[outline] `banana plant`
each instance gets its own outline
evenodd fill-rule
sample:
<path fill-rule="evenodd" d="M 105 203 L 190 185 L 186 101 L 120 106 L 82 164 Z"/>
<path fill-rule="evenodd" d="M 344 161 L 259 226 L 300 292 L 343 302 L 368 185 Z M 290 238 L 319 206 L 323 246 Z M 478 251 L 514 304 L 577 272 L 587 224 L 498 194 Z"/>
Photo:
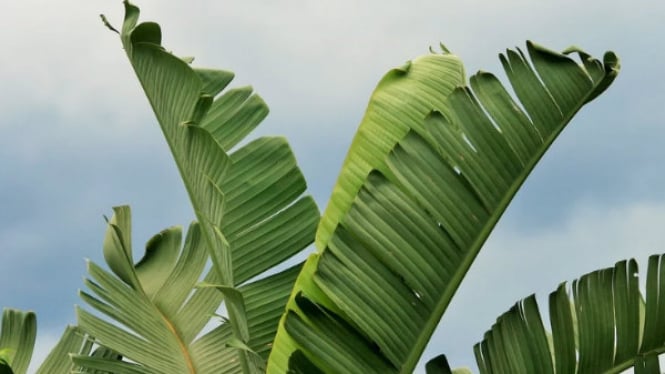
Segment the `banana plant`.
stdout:
<path fill-rule="evenodd" d="M 378 84 L 346 159 L 322 221 L 312 197 L 302 195 L 307 186 L 285 139 L 271 137 L 242 142 L 269 112 L 264 102 L 250 87 L 226 89 L 234 74 L 224 70 L 193 67 L 192 58 L 175 56 L 161 45 L 161 28 L 154 22 L 139 23 L 139 9 L 125 0 L 125 18 L 119 31 L 103 17 L 105 24 L 118 35 L 153 110 L 185 184 L 198 222 L 191 223 L 184 238 L 180 227 L 167 228 L 147 242 L 144 257 L 135 264 L 129 206 L 116 207 L 108 223 L 102 251 L 110 272 L 89 261 L 85 290 L 79 293 L 89 308 L 77 307 L 78 327 L 70 329 L 47 362 L 55 362 L 64 351 L 73 355 L 63 372 L 180 373 L 315 373 L 319 372 L 408 373 L 413 370 L 429 338 L 490 231 L 534 166 L 576 113 L 611 85 L 619 70 L 619 59 L 609 51 L 600 62 L 577 47 L 558 53 L 528 41 L 526 51 L 508 49 L 500 58 L 517 99 L 513 98 L 494 75 L 479 71 L 467 85 L 462 61 L 445 48 L 417 58 L 389 72 Z M 303 264 L 280 271 L 281 264 L 314 241 L 318 250 Z M 19 363 L 11 351 L 0 351 L 0 365 Z M 443 356 L 427 365 L 429 371 L 445 370 L 447 365 Z M 221 322 L 208 332 L 205 325 L 215 317 Z M 223 301 L 225 315 L 216 315 Z M 578 54 L 579 63 L 568 55 Z"/>
<path fill-rule="evenodd" d="M 558 53 L 528 41 L 525 54 L 521 49 L 508 50 L 499 57 L 518 100 L 513 99 L 494 75 L 481 71 L 470 78 L 470 85 L 465 85 L 462 62 L 443 47 L 441 53 L 418 58 L 388 73 L 378 85 L 351 147 L 317 232 L 317 252 L 309 257 L 295 285 L 277 334 L 268 364 L 268 373 L 299 372 L 411 373 L 431 335 L 486 238 L 533 167 L 581 107 L 602 93 L 618 75 L 619 61 L 613 52 L 606 53 L 602 63 L 577 47 Z M 576 63 L 569 55 L 576 52 L 581 61 Z"/>
<path fill-rule="evenodd" d="M 529 42 L 527 49 L 531 62 L 521 50 L 509 50 L 500 57 L 520 103 L 514 101 L 494 75 L 483 72 L 474 75 L 467 88 L 462 62 L 443 47 L 442 52 L 420 57 L 390 72 L 378 85 L 346 160 L 315 240 L 320 251 L 311 256 L 300 273 L 270 352 L 268 371 L 280 372 L 309 370 L 357 372 L 411 372 L 427 341 L 488 234 L 527 175 L 576 112 L 608 87 L 618 73 L 618 58 L 609 52 L 602 63 L 577 48 L 560 54 Z M 279 168 L 277 159 L 260 152 L 262 140 L 255 141 L 233 153 L 227 153 L 268 113 L 263 103 L 245 89 L 242 94 L 232 91 L 219 95 L 230 80 L 229 72 L 192 68 L 188 59 L 176 57 L 162 48 L 160 27 L 153 22 L 138 23 L 138 9 L 125 1 L 126 15 L 119 36 L 166 137 L 196 212 L 201 237 L 214 266 L 203 289 L 218 296 L 209 304 L 210 312 L 224 297 L 229 319 L 216 330 L 229 332 L 216 340 L 234 358 L 225 362 L 197 353 L 197 342 L 177 329 L 178 313 L 171 315 L 156 298 L 171 276 L 165 274 L 138 276 L 142 263 L 133 265 L 129 219 L 112 218 L 106 260 L 116 277 L 92 266 L 88 286 L 97 296 L 81 294 L 90 305 L 124 325 L 132 334 L 79 309 L 79 324 L 101 344 L 129 358 L 132 362 L 98 361 L 97 370 L 110 363 L 135 372 L 197 372 L 237 364 L 237 371 L 250 372 L 263 369 L 257 348 L 252 346 L 246 296 L 239 285 L 289 257 L 281 255 L 259 269 L 239 265 L 259 248 L 243 251 L 238 243 L 251 234 L 251 226 L 281 214 L 305 188 L 300 174 L 287 184 L 277 178 L 257 189 L 243 184 L 243 178 L 255 178 Z M 118 279 L 128 287 L 126 301 L 116 302 L 108 293 Z M 290 216 L 293 226 L 271 225 L 283 235 L 303 224 L 299 215 Z M 131 309 L 142 297 L 147 315 L 136 320 Z M 244 192 L 248 191 L 268 213 L 257 213 Z M 581 64 L 566 56 L 573 51 L 581 57 Z M 257 160 L 270 160 L 261 173 Z M 156 344 L 134 353 L 146 341 Z M 307 222 L 316 227 L 316 213 Z M 133 335 L 135 349 L 126 349 Z M 173 269 L 174 257 L 165 269 Z"/>
<path fill-rule="evenodd" d="M 311 197 L 302 195 L 307 187 L 288 143 L 280 137 L 264 137 L 238 145 L 267 115 L 269 109 L 250 86 L 225 90 L 234 74 L 223 70 L 192 67 L 192 58 L 174 56 L 161 45 L 161 31 L 158 24 L 151 22 L 139 23 L 139 8 L 125 1 L 125 19 L 119 31 L 102 18 L 108 27 L 119 34 L 123 46 L 153 110 L 182 177 L 197 219 L 190 227 L 183 244 L 180 227 L 168 228 L 148 241 L 144 257 L 135 265 L 132 248 L 130 207 L 116 207 L 109 221 L 104 244 L 104 256 L 111 273 L 90 261 L 88 268 L 87 291 L 80 292 L 83 300 L 98 313 L 77 307 L 78 325 L 94 339 L 94 343 L 116 353 L 119 357 L 75 355 L 74 364 L 91 370 L 134 373 L 251 373 L 263 371 L 279 319 L 300 266 L 280 271 L 274 268 L 312 243 L 320 212 Z M 225 311 L 218 326 L 207 333 L 203 328 L 214 317 L 223 300 Z M 205 273 L 207 259 L 212 261 L 211 270 Z"/>

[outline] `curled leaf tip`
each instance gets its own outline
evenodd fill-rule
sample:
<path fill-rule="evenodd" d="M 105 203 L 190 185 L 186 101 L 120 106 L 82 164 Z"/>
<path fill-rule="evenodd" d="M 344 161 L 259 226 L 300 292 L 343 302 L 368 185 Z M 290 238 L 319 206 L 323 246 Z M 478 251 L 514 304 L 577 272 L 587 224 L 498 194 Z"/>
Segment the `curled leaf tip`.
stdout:
<path fill-rule="evenodd" d="M 393 70 L 404 74 L 408 73 L 411 67 L 412 63 L 412 61 L 408 60 L 410 61 L 405 62 L 403 65 L 393 69 Z"/>
<path fill-rule="evenodd" d="M 580 47 L 575 45 L 571 45 L 562 51 L 562 54 L 567 55 L 567 54 L 576 53 L 585 53 Z"/>
<path fill-rule="evenodd" d="M 105 26 L 112 31 L 118 34 L 120 34 L 118 30 L 113 27 L 109 22 L 105 15 L 104 14 L 100 14 L 100 17 L 104 25 Z"/>
<path fill-rule="evenodd" d="M 444 54 L 451 54 L 450 50 L 441 42 L 440 41 L 439 46 L 441 50 Z"/>
<path fill-rule="evenodd" d="M 606 65 L 611 68 L 610 69 L 618 72 L 620 70 L 621 64 L 620 66 L 620 61 L 618 57 L 614 52 L 610 51 L 609 51 L 605 53 L 603 58 L 605 65 Z"/>

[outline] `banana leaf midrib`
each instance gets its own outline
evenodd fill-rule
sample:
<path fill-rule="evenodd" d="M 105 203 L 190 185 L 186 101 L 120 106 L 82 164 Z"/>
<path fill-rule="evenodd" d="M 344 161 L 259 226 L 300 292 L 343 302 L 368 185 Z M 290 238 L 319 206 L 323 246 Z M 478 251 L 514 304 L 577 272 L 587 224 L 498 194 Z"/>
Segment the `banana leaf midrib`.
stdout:
<path fill-rule="evenodd" d="M 182 161 L 180 157 L 174 157 L 178 154 L 178 150 L 169 135 L 161 124 L 164 123 L 164 119 L 156 109 L 156 103 L 150 95 L 145 95 L 158 122 L 160 130 L 162 131 L 163 137 L 166 141 L 178 169 L 180 175 L 187 175 L 186 171 L 182 165 Z M 189 199 L 193 202 L 198 201 L 197 197 L 193 193 L 193 187 L 187 178 L 182 178 L 182 181 L 188 194 Z M 141 87 L 144 92 L 148 92 L 148 88 L 144 82 L 144 79 L 139 75 L 134 66 L 133 57 L 129 55 L 132 67 L 141 85 Z M 142 47 L 153 48 L 160 52 L 165 54 L 172 58 L 176 59 L 176 57 L 169 54 L 156 45 L 149 43 L 139 43 Z M 200 208 L 194 205 L 194 210 L 197 220 L 201 221 L 202 215 Z M 206 234 L 206 241 L 210 240 L 208 239 Z M 183 60 L 182 64 L 186 64 Z"/>
<path fill-rule="evenodd" d="M 189 371 L 189 373 L 194 374 L 196 373 L 191 355 L 187 346 L 180 335 L 175 327 L 175 323 L 174 323 L 165 315 L 157 308 L 165 323 L 167 327 L 171 332 L 176 340 L 183 354 L 183 357 L 185 361 Z"/>
<path fill-rule="evenodd" d="M 191 356 L 186 344 L 182 340 L 172 322 L 159 310 L 160 314 L 179 345 L 188 368 L 192 374 L 196 373 Z M 177 153 L 177 149 L 161 124 L 165 120 L 155 108 L 155 103 L 150 95 L 146 95 L 147 98 L 160 126 L 159 126 L 169 147 L 171 154 L 175 156 Z M 196 196 L 192 193 L 193 189 L 188 178 L 182 178 L 183 183 L 188 194 L 189 200 L 193 202 L 197 201 Z M 185 171 L 182 165 L 180 157 L 173 157 L 180 175 L 185 175 Z M 144 92 L 148 92 L 143 80 L 136 70 L 134 70 Z M 248 373 L 248 366 L 245 359 L 240 358 L 244 373 Z M 194 211 L 198 221 L 203 217 L 200 209 L 194 207 Z M 156 48 L 157 47 L 146 43 L 142 43 L 142 47 Z M 204 235 L 206 242 L 211 245 L 210 240 L 206 235 Z M 130 55 L 130 61 L 132 61 L 132 68 L 135 69 L 133 61 Z"/>

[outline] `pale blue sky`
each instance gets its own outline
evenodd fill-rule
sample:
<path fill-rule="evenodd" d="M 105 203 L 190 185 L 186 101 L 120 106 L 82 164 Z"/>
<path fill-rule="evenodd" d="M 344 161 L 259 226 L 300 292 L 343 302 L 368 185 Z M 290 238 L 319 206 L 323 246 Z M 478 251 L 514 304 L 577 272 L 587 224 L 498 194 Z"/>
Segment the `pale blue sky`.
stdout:
<path fill-rule="evenodd" d="M 665 172 L 665 78 L 663 74 L 665 3 L 658 1 L 456 1 L 303 1 L 291 0 L 169 1 L 146 0 L 139 2 L 144 20 L 155 20 L 163 25 L 165 46 L 180 55 L 195 55 L 197 64 L 225 68 L 236 72 L 235 85 L 252 84 L 272 108 L 270 116 L 253 136 L 270 133 L 288 136 L 313 194 L 323 210 L 349 143 L 376 82 L 390 68 L 423 53 L 441 41 L 466 62 L 468 74 L 480 69 L 501 73 L 497 53 L 530 39 L 557 50 L 576 43 L 597 57 L 610 48 L 622 58 L 622 73 L 612 88 L 580 113 L 537 167 L 481 252 L 426 352 L 426 358 L 446 352 L 453 366 L 474 365 L 471 348 L 498 316 L 520 298 L 536 291 L 543 297 L 561 281 L 632 256 L 643 264 L 649 254 L 665 251 Z M 134 237 L 138 246 L 167 225 L 186 224 L 194 218 L 168 151 L 116 36 L 102 26 L 97 14 L 104 13 L 118 26 L 123 16 L 120 1 L 26 0 L 2 4 L 0 43 L 0 284 L 8 285 L 0 296 L 0 305 L 34 310 L 38 313 L 40 354 L 46 350 L 67 323 L 74 322 L 73 304 L 84 273 L 84 257 L 100 262 L 104 218 L 115 204 L 132 204 L 134 216 Z"/>

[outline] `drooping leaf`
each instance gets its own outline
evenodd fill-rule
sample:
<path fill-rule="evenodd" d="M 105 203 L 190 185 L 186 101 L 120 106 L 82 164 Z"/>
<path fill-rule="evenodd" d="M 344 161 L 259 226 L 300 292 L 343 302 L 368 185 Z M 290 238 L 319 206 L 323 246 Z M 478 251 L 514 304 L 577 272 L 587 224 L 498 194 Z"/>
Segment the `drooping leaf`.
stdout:
<path fill-rule="evenodd" d="M 578 110 L 608 86 L 618 73 L 619 65 L 615 54 L 607 52 L 603 64 L 580 51 L 581 63 L 528 41 L 529 61 L 521 50 L 509 50 L 500 57 L 519 103 L 510 96 L 494 75 L 482 71 L 470 78 L 470 86 L 460 85 L 461 63 L 458 58 L 447 54 L 420 58 L 388 74 L 377 87 L 350 151 L 317 234 L 318 253 L 310 258 L 296 284 L 280 326 L 268 367 L 269 372 L 280 373 L 288 370 L 289 357 L 298 350 L 326 373 L 343 363 L 360 372 L 411 373 L 443 313 L 485 240 L 516 192 L 537 162 Z M 362 344 L 375 348 L 360 357 L 353 354 Z M 380 369 L 370 370 L 376 362 L 385 363 Z M 334 320 L 338 329 L 329 329 Z"/>

